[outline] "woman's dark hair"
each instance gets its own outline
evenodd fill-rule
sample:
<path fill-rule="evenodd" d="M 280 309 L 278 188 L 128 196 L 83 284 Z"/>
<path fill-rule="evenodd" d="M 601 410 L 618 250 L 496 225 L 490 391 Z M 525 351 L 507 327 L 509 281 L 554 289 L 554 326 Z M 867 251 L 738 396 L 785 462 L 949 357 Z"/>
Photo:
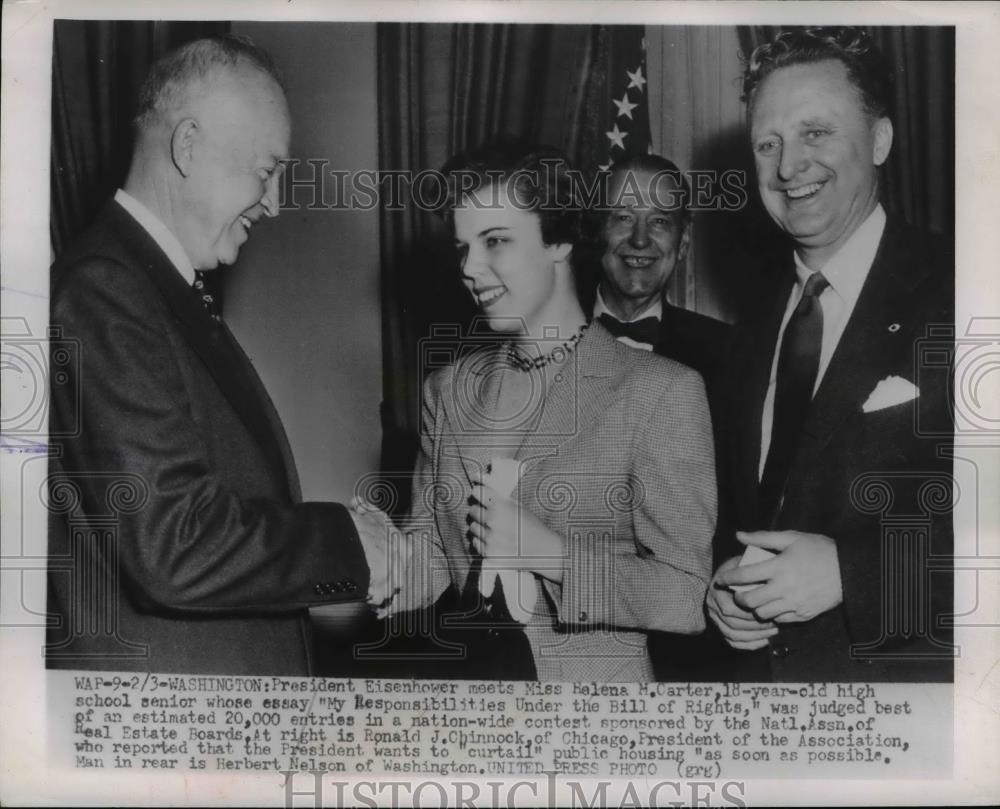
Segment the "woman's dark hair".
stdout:
<path fill-rule="evenodd" d="M 539 215 L 542 240 L 547 245 L 565 243 L 576 245 L 581 237 L 581 207 L 578 201 L 577 186 L 579 178 L 565 154 L 556 148 L 507 137 L 503 137 L 452 157 L 442 169 L 448 193 L 442 213 L 451 225 L 453 210 L 464 196 L 488 186 L 505 187 L 516 204 Z"/>

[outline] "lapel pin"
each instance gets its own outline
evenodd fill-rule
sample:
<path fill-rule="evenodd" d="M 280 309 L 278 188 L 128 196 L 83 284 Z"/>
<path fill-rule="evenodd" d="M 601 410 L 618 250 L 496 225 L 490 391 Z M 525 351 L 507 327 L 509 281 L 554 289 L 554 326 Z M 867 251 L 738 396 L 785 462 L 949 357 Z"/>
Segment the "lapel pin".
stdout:
<path fill-rule="evenodd" d="M 888 332 L 893 333 L 898 332 L 900 328 L 900 323 L 893 323 L 888 326 Z"/>

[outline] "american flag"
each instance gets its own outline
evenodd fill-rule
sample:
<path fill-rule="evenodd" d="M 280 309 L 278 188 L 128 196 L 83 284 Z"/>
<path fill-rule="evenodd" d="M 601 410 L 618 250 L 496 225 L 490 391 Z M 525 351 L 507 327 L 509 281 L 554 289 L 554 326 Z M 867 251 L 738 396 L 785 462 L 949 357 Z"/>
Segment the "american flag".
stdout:
<path fill-rule="evenodd" d="M 648 94 L 649 90 L 645 54 L 645 30 L 643 26 L 608 26 L 602 32 L 598 46 L 597 63 L 607 71 L 604 80 L 606 91 L 604 112 L 598 116 L 598 132 L 604 135 L 598 140 L 597 161 L 599 168 L 605 169 L 627 157 L 650 152 L 651 143 L 649 117 Z"/>

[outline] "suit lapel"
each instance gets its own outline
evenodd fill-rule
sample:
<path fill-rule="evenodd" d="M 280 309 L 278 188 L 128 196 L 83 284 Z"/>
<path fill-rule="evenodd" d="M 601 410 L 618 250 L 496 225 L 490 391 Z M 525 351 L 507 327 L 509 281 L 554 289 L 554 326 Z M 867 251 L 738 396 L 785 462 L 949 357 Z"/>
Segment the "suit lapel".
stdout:
<path fill-rule="evenodd" d="M 589 432 L 590 425 L 616 401 L 616 383 L 624 373 L 626 366 L 621 360 L 621 352 L 635 350 L 625 348 L 599 323 L 592 323 L 575 354 L 575 365 L 577 384 L 574 389 L 567 373 L 566 384 L 560 385 L 553 411 L 553 433 L 564 437 L 561 443 Z"/>
<path fill-rule="evenodd" d="M 226 326 L 222 324 L 229 342 L 234 352 L 239 358 L 243 367 L 245 379 L 250 383 L 256 395 L 255 400 L 260 405 L 262 414 L 270 428 L 266 435 L 273 439 L 280 455 L 281 464 L 274 468 L 283 469 L 292 502 L 301 502 L 301 489 L 293 454 L 283 425 L 271 398 L 251 362 L 238 342 Z M 265 433 L 260 433 L 257 440 L 262 442 L 262 449 L 268 452 L 274 451 L 264 446 L 263 441 Z"/>
<path fill-rule="evenodd" d="M 653 348 L 655 352 L 663 356 L 678 359 L 673 355 L 676 348 L 675 320 L 672 306 L 667 302 L 665 298 L 662 298 L 662 308 L 660 322 L 660 329 L 656 344 Z"/>
<path fill-rule="evenodd" d="M 293 498 L 296 494 L 297 482 L 289 470 L 277 432 L 283 433 L 276 413 L 253 367 L 227 329 L 208 315 L 202 304 L 156 243 L 136 221 L 116 202 L 108 207 L 113 228 L 158 289 L 168 309 L 175 317 L 181 333 L 217 383 L 218 387 L 264 452 L 270 468 L 275 470 Z"/>
<path fill-rule="evenodd" d="M 921 270 L 920 262 L 906 260 L 906 246 L 900 243 L 900 230 L 888 223 L 875 260 L 814 399 L 803 430 L 799 456 L 822 449 L 831 439 L 837 429 L 850 414 L 860 411 L 865 400 L 879 381 L 898 365 L 901 353 L 912 350 L 913 327 L 907 322 L 909 293 L 922 279 L 927 270 Z M 890 331 L 890 324 L 898 324 Z"/>
<path fill-rule="evenodd" d="M 442 398 L 442 405 L 445 415 L 445 454 L 458 457 L 470 482 L 485 471 L 492 456 L 505 438 L 490 426 L 495 423 L 495 415 L 500 392 L 501 374 L 497 372 L 500 363 L 504 362 L 502 344 L 482 351 L 477 351 L 460 359 L 450 379 L 451 385 Z"/>
<path fill-rule="evenodd" d="M 789 260 L 783 265 L 779 280 L 765 300 L 769 300 L 769 309 L 745 339 L 746 345 L 741 353 L 745 364 L 743 387 L 737 390 L 737 395 L 732 402 L 728 417 L 738 425 L 736 432 L 738 439 L 733 445 L 733 455 L 729 468 L 737 470 L 737 484 L 735 490 L 748 496 L 741 511 L 744 515 L 757 514 L 757 493 L 759 482 L 763 412 L 779 330 L 795 278 L 792 264 Z"/>

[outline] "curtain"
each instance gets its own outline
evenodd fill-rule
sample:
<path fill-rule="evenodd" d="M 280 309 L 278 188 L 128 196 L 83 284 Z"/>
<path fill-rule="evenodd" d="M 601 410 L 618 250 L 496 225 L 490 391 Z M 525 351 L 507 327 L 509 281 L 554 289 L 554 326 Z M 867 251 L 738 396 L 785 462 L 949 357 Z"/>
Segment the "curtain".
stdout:
<path fill-rule="evenodd" d="M 954 234 L 955 204 L 954 192 L 955 184 L 955 28 L 943 26 L 873 26 L 864 28 L 879 47 L 894 73 L 895 85 L 889 109 L 895 132 L 892 149 L 883 174 L 882 200 L 888 212 L 901 216 L 912 225 L 950 237 Z M 742 51 L 748 56 L 757 45 L 774 38 L 783 28 L 772 27 L 739 27 L 738 32 Z"/>
<path fill-rule="evenodd" d="M 594 93 L 590 75 L 601 27 L 564 25 L 380 24 L 377 31 L 380 171 L 414 173 L 440 168 L 451 155 L 503 133 L 561 147 L 576 163 L 592 161 L 593 143 L 585 124 L 589 93 Z M 430 367 L 422 355 L 434 334 L 464 326 L 475 312 L 455 270 L 453 252 L 442 223 L 435 214 L 405 200 L 402 206 L 381 205 L 382 319 L 385 376 L 382 412 L 383 436 L 382 469 L 407 479 L 416 452 L 420 383 Z"/>
<path fill-rule="evenodd" d="M 875 27 L 868 29 L 893 68 L 895 83 L 891 114 L 895 129 L 893 146 L 885 173 L 884 200 L 887 208 L 916 226 L 953 238 L 955 222 L 955 27 Z"/>
<path fill-rule="evenodd" d="M 51 203 L 50 233 L 53 255 L 57 255 L 77 233 L 84 229 L 125 178 L 131 156 L 131 122 L 138 89 L 152 63 L 165 52 L 191 39 L 227 31 L 228 23 L 206 22 L 162 22 L 55 20 L 54 24 L 52 88 Z"/>
<path fill-rule="evenodd" d="M 732 257 L 735 250 L 756 234 L 767 221 L 756 201 L 752 156 L 746 142 L 745 119 L 738 80 L 741 72 L 740 45 L 734 26 L 673 26 L 646 28 L 647 56 L 650 73 L 650 117 L 653 150 L 674 161 L 683 172 L 705 173 L 708 185 L 702 186 L 689 174 L 692 184 L 707 191 L 711 200 L 721 200 L 718 178 L 725 172 L 742 172 L 740 184 L 745 190 L 748 204 L 729 211 L 726 206 L 694 211 L 692 238 L 686 265 L 675 271 L 668 288 L 668 298 L 678 306 L 728 320 L 747 291 L 747 283 Z"/>

